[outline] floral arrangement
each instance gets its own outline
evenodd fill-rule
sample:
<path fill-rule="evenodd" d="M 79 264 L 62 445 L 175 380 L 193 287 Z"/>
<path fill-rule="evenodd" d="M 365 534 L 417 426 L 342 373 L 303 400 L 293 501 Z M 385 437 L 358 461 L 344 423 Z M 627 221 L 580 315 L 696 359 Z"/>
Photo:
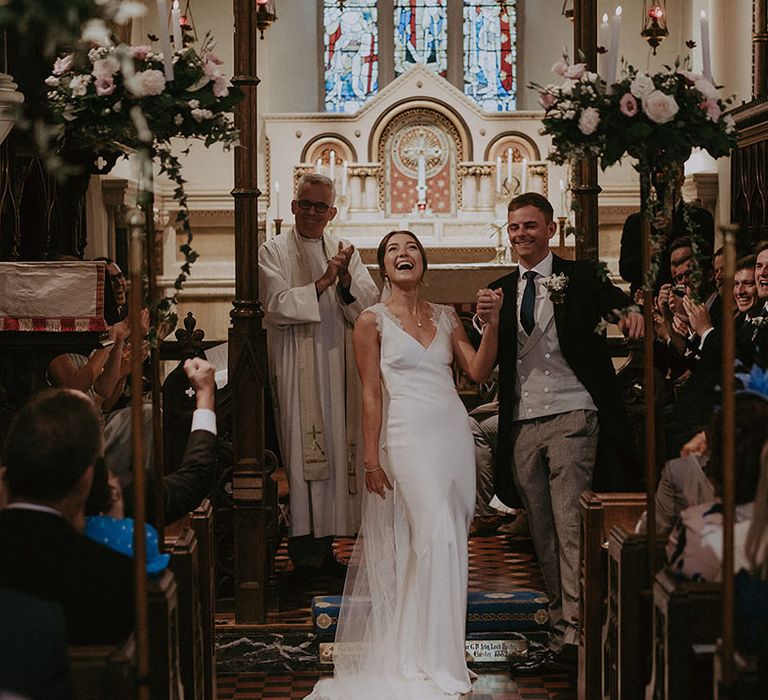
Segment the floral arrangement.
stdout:
<path fill-rule="evenodd" d="M 187 47 L 173 54 L 173 80 L 167 82 L 164 71 L 164 57 L 149 45 L 140 46 L 114 45 L 102 22 L 85 26 L 81 39 L 87 48 L 57 58 L 46 82 L 51 110 L 60 127 L 58 146 L 63 154 L 86 153 L 92 160 L 100 156 L 110 168 L 118 157 L 137 153 L 144 161 L 143 174 L 151 179 L 151 161 L 158 159 L 160 170 L 175 184 L 174 197 L 179 207 L 177 218 L 188 240 L 180 247 L 185 259 L 174 286 L 180 290 L 198 254 L 191 248 L 192 235 L 180 159 L 171 150 L 171 138 L 200 139 L 206 147 L 218 142 L 227 150 L 238 143 L 238 133 L 229 114 L 242 96 L 241 90 L 232 87 L 222 71 L 222 62 L 213 51 L 213 39 L 207 34 L 199 48 Z M 167 311 L 174 300 L 162 300 L 162 310 Z"/>
<path fill-rule="evenodd" d="M 727 155 L 735 145 L 733 117 L 725 113 L 733 98 L 722 98 L 719 89 L 706 77 L 691 71 L 688 58 L 651 75 L 624 62 L 621 79 L 610 85 L 598 74 L 587 70 L 585 63 L 570 64 L 567 55 L 553 65 L 552 72 L 565 79 L 561 86 L 531 84 L 539 93 L 539 102 L 545 111 L 542 133 L 552 135 L 553 145 L 549 158 L 560 165 L 589 157 L 599 158 L 601 168 L 605 169 L 627 155 L 636 159 L 635 167 L 641 175 L 641 199 L 644 215 L 653 222 L 661 212 L 667 220 L 671 219 L 673 200 L 665 194 L 672 190 L 677 171 L 695 148 L 705 149 L 715 158 Z M 701 261 L 707 254 L 688 211 L 683 210 L 685 225 L 693 247 L 692 281 L 695 289 L 701 281 Z M 648 279 L 651 287 L 658 274 L 661 257 L 654 254 Z M 652 250 L 663 250 L 663 233 L 652 228 Z"/>
<path fill-rule="evenodd" d="M 558 274 L 553 274 L 545 278 L 542 283 L 548 293 L 549 297 L 553 304 L 562 304 L 565 300 L 565 294 L 569 280 L 568 276 L 563 273 Z"/>
<path fill-rule="evenodd" d="M 627 155 L 634 157 L 643 165 L 656 164 L 659 160 L 678 161 L 687 159 L 693 147 L 705 149 L 715 158 L 728 154 L 735 143 L 733 136 L 734 124 L 732 117 L 724 113 L 732 98 L 722 99 L 718 88 L 707 78 L 677 64 L 654 74 L 645 73 L 628 64 L 623 64 L 621 80 L 609 86 L 597 73 L 588 71 L 584 63 L 570 65 L 567 56 L 553 65 L 552 71 L 565 79 L 563 85 L 531 86 L 539 92 L 539 102 L 544 109 L 543 132 L 552 136 L 554 146 L 549 159 L 561 164 L 576 159 L 593 156 L 600 158 L 601 167 L 605 169 Z"/>

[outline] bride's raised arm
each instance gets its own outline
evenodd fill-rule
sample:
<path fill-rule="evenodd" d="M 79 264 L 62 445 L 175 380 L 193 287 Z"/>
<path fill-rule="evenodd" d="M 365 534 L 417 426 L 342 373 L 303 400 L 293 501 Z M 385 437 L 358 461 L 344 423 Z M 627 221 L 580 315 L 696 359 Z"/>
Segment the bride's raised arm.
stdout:
<path fill-rule="evenodd" d="M 392 489 L 391 484 L 379 461 L 379 449 L 382 418 L 382 399 L 380 365 L 380 341 L 376 315 L 369 310 L 359 316 L 353 332 L 353 343 L 357 367 L 362 387 L 362 426 L 364 449 L 364 462 L 366 487 L 369 492 L 385 497 L 385 488 Z"/>
<path fill-rule="evenodd" d="M 454 324 L 453 335 L 453 341 L 454 355 L 465 373 L 475 382 L 482 383 L 487 381 L 496 362 L 498 343 L 499 312 L 503 301 L 503 290 L 480 289 L 477 294 L 478 300 L 478 313 L 482 308 L 482 313 L 485 320 L 480 346 L 476 351 L 467 336 L 465 330 L 461 322 Z"/>

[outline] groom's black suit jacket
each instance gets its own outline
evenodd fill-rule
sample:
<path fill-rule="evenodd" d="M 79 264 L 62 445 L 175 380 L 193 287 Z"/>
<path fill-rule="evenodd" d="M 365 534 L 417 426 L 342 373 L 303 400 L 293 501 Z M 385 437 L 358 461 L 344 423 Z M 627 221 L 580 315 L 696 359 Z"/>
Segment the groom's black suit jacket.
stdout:
<path fill-rule="evenodd" d="M 624 407 L 604 334 L 595 331 L 603 317 L 628 305 L 631 301 L 618 287 L 600 277 L 594 264 L 586 261 L 574 262 L 553 255 L 553 274 L 565 274 L 568 279 L 563 302 L 554 304 L 554 315 L 559 344 L 564 358 L 574 373 L 590 394 L 598 410 L 600 430 L 597 462 L 593 482 L 594 489 L 606 491 L 632 490 L 636 488 L 640 469 L 637 451 L 628 428 Z M 498 359 L 499 369 L 499 430 L 495 464 L 495 492 L 502 502 L 511 507 L 522 505 L 514 484 L 510 467 L 512 454 L 511 429 L 519 397 L 516 392 L 517 354 L 517 291 L 519 269 L 490 284 L 492 289 L 500 288 L 505 292 L 500 318 Z"/>

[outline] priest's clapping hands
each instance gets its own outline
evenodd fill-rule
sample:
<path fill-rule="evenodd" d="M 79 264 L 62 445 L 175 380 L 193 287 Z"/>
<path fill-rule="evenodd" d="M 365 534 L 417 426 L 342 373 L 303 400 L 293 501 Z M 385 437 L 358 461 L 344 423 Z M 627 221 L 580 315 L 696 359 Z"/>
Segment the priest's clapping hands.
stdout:
<path fill-rule="evenodd" d="M 324 274 L 320 279 L 316 281 L 316 288 L 319 295 L 329 287 L 335 283 L 337 279 L 342 289 L 348 290 L 352 284 L 351 275 L 349 271 L 349 264 L 355 249 L 352 244 L 346 247 L 339 241 L 338 252 L 328 260 L 328 265 Z"/>

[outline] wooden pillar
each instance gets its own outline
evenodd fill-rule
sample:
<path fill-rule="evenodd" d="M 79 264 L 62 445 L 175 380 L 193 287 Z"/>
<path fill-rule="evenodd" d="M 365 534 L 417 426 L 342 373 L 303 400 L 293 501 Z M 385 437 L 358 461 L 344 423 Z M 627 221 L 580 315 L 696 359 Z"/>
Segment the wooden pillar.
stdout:
<path fill-rule="evenodd" d="M 237 623 L 266 622 L 268 555 L 266 521 L 263 494 L 266 480 L 264 456 L 264 378 L 266 374 L 266 336 L 261 324 L 263 314 L 258 298 L 258 262 L 257 255 L 258 199 L 260 192 L 257 186 L 257 40 L 255 17 L 257 6 L 253 0 L 234 0 L 234 47 L 235 75 L 231 81 L 244 92 L 245 98 L 235 107 L 235 123 L 240 132 L 240 145 L 235 148 L 235 185 L 233 190 L 235 219 L 235 297 L 230 315 L 232 323 L 229 333 L 228 383 L 232 390 L 234 467 L 233 483 L 235 554 L 235 618 Z"/>
<path fill-rule="evenodd" d="M 768 94 L 768 0 L 754 0 L 753 31 L 753 97 L 762 97 Z"/>
<path fill-rule="evenodd" d="M 596 158 L 584 158 L 575 165 L 572 176 L 572 191 L 577 203 L 575 224 L 578 232 L 576 243 L 576 260 L 585 259 L 597 260 L 599 256 L 598 211 L 598 195 L 601 191 L 598 182 L 598 164 Z M 588 70 L 596 72 L 597 56 L 597 0 L 574 0 L 574 43 L 572 61 L 577 63 L 579 52 L 583 53 Z"/>

